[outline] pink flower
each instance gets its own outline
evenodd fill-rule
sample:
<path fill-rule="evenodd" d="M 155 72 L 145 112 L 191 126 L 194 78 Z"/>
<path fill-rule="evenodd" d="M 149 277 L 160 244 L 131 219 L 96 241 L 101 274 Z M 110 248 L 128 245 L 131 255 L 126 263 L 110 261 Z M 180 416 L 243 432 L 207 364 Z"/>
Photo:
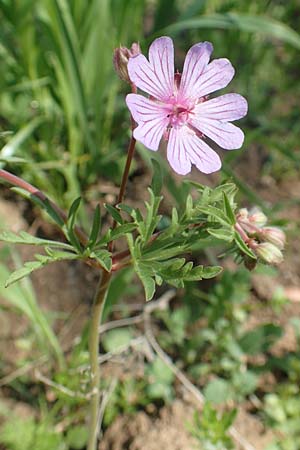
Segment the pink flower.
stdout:
<path fill-rule="evenodd" d="M 243 132 L 230 122 L 244 117 L 247 112 L 247 101 L 241 96 L 237 94 L 228 94 L 209 100 L 207 95 L 222 88 L 226 87 L 234 75 L 234 70 L 230 62 L 226 59 L 217 59 L 209 63 L 209 59 L 213 49 L 212 43 L 206 42 L 195 44 L 187 53 L 183 68 L 182 75 L 178 73 L 174 74 L 174 50 L 172 40 L 168 37 L 160 37 L 153 42 L 149 49 L 149 61 L 141 54 L 130 58 L 128 64 L 128 71 L 131 81 L 140 89 L 149 94 L 149 98 L 136 94 L 127 95 L 126 102 L 134 119 L 138 125 L 134 131 L 134 137 L 152 151 L 156 151 L 163 136 L 168 140 L 167 151 L 167 158 L 172 168 L 179 174 L 184 175 L 190 172 L 193 163 L 201 172 L 206 174 L 219 170 L 221 166 L 221 161 L 217 153 L 204 141 L 204 137 L 208 137 L 214 141 L 221 147 L 228 150 L 240 148 L 243 144 L 244 136 Z"/>

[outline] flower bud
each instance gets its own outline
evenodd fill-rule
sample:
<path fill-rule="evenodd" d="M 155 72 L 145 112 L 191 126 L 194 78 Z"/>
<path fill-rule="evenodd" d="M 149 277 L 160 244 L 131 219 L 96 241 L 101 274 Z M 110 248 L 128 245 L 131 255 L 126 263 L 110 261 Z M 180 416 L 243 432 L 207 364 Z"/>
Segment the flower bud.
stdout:
<path fill-rule="evenodd" d="M 259 231 L 258 236 L 263 240 L 269 242 L 273 244 L 281 251 L 284 247 L 286 242 L 286 238 L 285 234 L 280 228 L 274 227 L 264 227 Z"/>
<path fill-rule="evenodd" d="M 267 222 L 267 218 L 265 214 L 260 210 L 257 208 L 255 208 L 251 211 L 250 212 L 248 218 L 249 222 L 258 227 L 263 227 Z"/>
<path fill-rule="evenodd" d="M 237 220 L 246 221 L 248 220 L 248 216 L 249 212 L 248 212 L 247 208 L 241 208 L 238 212 L 237 216 Z"/>
<path fill-rule="evenodd" d="M 257 260 L 249 257 L 250 256 L 244 255 L 243 260 L 244 258 L 244 264 L 246 268 L 250 271 L 254 270 L 257 264 Z"/>
<path fill-rule="evenodd" d="M 275 265 L 280 264 L 283 260 L 283 255 L 279 248 L 274 245 L 273 244 L 268 242 L 264 242 L 257 245 L 255 249 L 255 252 L 259 258 L 260 258 L 265 262 L 269 264 L 273 264 Z"/>
<path fill-rule="evenodd" d="M 138 43 L 133 43 L 130 49 L 123 47 L 116 48 L 114 51 L 113 60 L 114 67 L 118 75 L 122 80 L 127 82 L 129 83 L 131 82 L 129 76 L 127 68 L 129 58 L 136 56 L 141 53 L 140 47 Z"/>

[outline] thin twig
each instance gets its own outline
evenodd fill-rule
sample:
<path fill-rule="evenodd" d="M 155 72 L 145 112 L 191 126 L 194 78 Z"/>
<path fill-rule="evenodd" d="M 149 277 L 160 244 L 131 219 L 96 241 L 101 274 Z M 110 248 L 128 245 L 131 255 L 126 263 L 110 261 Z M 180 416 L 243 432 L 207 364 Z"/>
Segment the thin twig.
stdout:
<path fill-rule="evenodd" d="M 93 392 L 85 394 L 81 392 L 71 390 L 68 388 L 62 385 L 51 380 L 43 375 L 42 375 L 40 371 L 36 369 L 34 373 L 36 379 L 41 382 L 48 386 L 53 388 L 72 398 L 78 398 L 87 400 L 91 398 L 94 395 Z"/>
<path fill-rule="evenodd" d="M 43 364 L 47 361 L 47 357 L 44 355 L 34 361 L 23 366 L 19 368 L 8 374 L 0 379 L 0 387 L 6 385 L 10 383 L 16 379 L 24 375 L 30 371 L 30 370 L 39 366 Z"/>
<path fill-rule="evenodd" d="M 99 408 L 98 423 L 97 430 L 98 428 L 98 439 L 100 439 L 102 435 L 102 430 L 101 430 L 103 418 L 104 416 L 105 410 L 110 399 L 117 385 L 117 378 L 114 378 L 111 382 L 107 390 L 103 392 L 102 396 L 102 400 Z"/>
<path fill-rule="evenodd" d="M 143 314 L 141 314 L 128 318 L 127 318 L 111 321 L 100 325 L 99 329 L 99 333 L 101 334 L 113 329 L 118 328 L 125 327 L 142 322 L 143 322 L 144 318 L 143 319 Z"/>

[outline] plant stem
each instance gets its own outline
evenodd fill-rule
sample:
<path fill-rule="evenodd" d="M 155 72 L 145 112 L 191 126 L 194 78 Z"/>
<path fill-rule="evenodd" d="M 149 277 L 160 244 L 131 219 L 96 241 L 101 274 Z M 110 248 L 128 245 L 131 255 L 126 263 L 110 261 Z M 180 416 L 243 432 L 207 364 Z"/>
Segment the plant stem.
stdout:
<path fill-rule="evenodd" d="M 136 141 L 132 133 L 128 149 L 128 151 L 126 163 L 124 170 L 122 179 L 119 193 L 117 203 L 121 203 L 123 200 L 127 183 L 131 164 L 135 148 Z"/>
<path fill-rule="evenodd" d="M 91 392 L 92 394 L 90 402 L 89 434 L 87 450 L 96 450 L 97 446 L 98 428 L 98 418 L 100 398 L 100 392 L 99 388 L 100 382 L 100 371 L 98 359 L 99 345 L 100 341 L 99 330 L 100 325 L 107 292 L 112 274 L 103 270 L 95 295 L 91 313 L 91 318 L 89 342 L 90 361 L 91 369 L 90 380 L 91 378 Z"/>
<path fill-rule="evenodd" d="M 130 168 L 135 150 L 136 140 L 133 135 L 133 132 L 136 125 L 134 120 L 132 116 L 131 117 L 131 136 L 129 144 L 127 153 L 127 157 L 125 166 L 121 182 L 117 203 L 118 204 L 122 202 L 124 198 L 126 187 L 128 179 Z M 109 242 L 109 251 L 113 253 L 114 245 L 114 241 Z M 136 93 L 137 91 L 137 87 L 133 84 L 131 85 L 132 93 Z M 116 227 L 117 223 L 114 219 L 112 226 L 112 230 Z"/>
<path fill-rule="evenodd" d="M 102 315 L 109 286 L 113 271 L 109 272 L 103 270 L 95 295 L 91 315 L 91 319 L 89 341 L 89 347 L 91 371 L 91 385 L 90 385 L 92 394 L 90 402 L 89 434 L 87 450 L 96 450 L 97 448 L 99 425 L 100 388 L 100 370 L 98 356 L 100 340 L 99 327 L 101 323 Z M 135 148 L 136 141 L 132 134 L 135 127 L 135 122 L 131 116 L 131 137 L 128 148 L 127 157 L 119 192 L 117 203 L 121 203 L 124 197 L 130 169 L 131 164 Z M 112 253 L 114 248 L 114 241 L 111 241 L 108 246 L 109 251 Z M 136 93 L 136 88 L 132 83 L 132 92 Z M 113 221 L 112 228 L 116 228 L 116 221 Z"/>

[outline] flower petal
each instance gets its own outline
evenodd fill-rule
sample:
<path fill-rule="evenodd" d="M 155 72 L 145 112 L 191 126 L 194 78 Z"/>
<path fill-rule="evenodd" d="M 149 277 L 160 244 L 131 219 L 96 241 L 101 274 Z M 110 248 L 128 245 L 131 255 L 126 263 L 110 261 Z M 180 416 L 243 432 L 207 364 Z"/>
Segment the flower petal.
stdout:
<path fill-rule="evenodd" d="M 232 121 L 237 120 L 243 117 L 247 114 L 248 106 L 247 102 L 245 98 L 238 94 L 228 94 L 200 103 L 195 107 L 194 111 L 197 116 L 211 119 L 216 119 L 222 121 Z"/>
<path fill-rule="evenodd" d="M 161 138 L 169 122 L 168 114 L 168 110 L 161 105 L 140 95 L 134 94 L 127 94 L 126 101 L 127 105 L 134 119 L 138 123 L 138 127 L 134 131 L 134 137 L 148 148 L 155 151 L 158 149 Z"/>
<path fill-rule="evenodd" d="M 225 58 L 222 58 L 214 60 L 208 64 L 204 70 L 200 80 L 199 81 L 199 85 L 197 89 L 197 97 L 199 98 L 223 88 L 227 86 L 232 79 L 235 72 L 233 67 L 229 60 Z"/>
<path fill-rule="evenodd" d="M 194 98 L 199 98 L 198 90 L 202 83 L 201 80 L 202 75 L 209 61 L 210 56 L 213 50 L 213 45 L 209 42 L 205 42 L 199 43 L 191 47 L 186 56 L 183 69 L 179 90 L 179 99 Z"/>
<path fill-rule="evenodd" d="M 171 128 L 167 150 L 167 157 L 170 164 L 174 171 L 181 175 L 185 175 L 191 171 L 191 164 L 193 164 L 203 173 L 208 174 L 216 171 L 221 168 L 221 161 L 217 153 L 212 150 L 204 141 L 197 137 L 195 133 L 186 127 L 179 128 Z"/>
<path fill-rule="evenodd" d="M 184 137 L 185 133 L 184 134 L 183 128 L 172 128 L 170 131 L 167 149 L 167 158 L 171 166 L 175 172 L 181 175 L 185 175 L 191 171 L 191 162 L 185 147 Z"/>
<path fill-rule="evenodd" d="M 128 71 L 130 79 L 136 86 L 145 92 L 162 101 L 168 100 L 174 94 L 174 51 L 172 39 L 168 37 L 162 37 L 154 40 L 149 49 L 149 62 L 144 55 L 140 54 L 129 59 L 128 66 Z"/>
<path fill-rule="evenodd" d="M 189 123 L 196 128 L 205 135 L 217 143 L 221 147 L 228 150 L 241 148 L 244 140 L 244 134 L 241 129 L 232 124 L 227 122 L 223 122 L 213 119 L 201 117 L 200 118 L 196 116 Z"/>

